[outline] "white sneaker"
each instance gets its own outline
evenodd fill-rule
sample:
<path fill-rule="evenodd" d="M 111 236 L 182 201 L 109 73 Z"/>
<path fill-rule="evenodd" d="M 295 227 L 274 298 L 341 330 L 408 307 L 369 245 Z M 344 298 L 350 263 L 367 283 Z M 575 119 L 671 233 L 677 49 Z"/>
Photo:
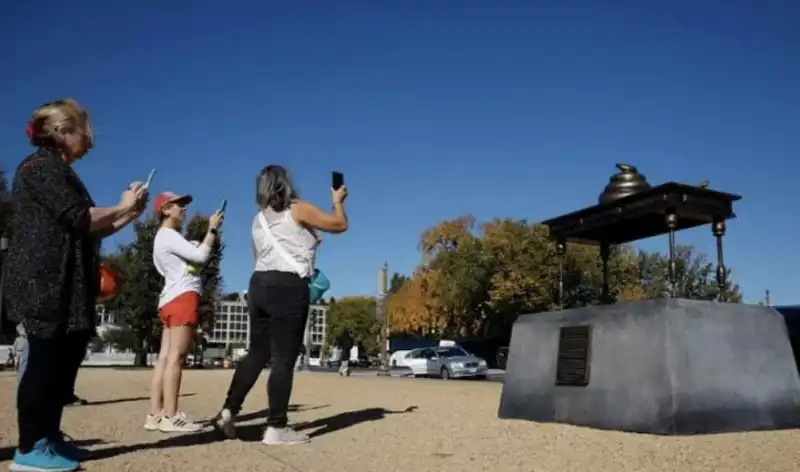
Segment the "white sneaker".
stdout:
<path fill-rule="evenodd" d="M 145 421 L 144 425 L 144 429 L 148 431 L 155 431 L 159 429 L 159 425 L 162 419 L 162 415 L 156 415 L 148 414 Z"/>
<path fill-rule="evenodd" d="M 172 432 L 196 432 L 203 428 L 201 425 L 189 421 L 183 413 L 179 413 L 171 418 L 163 417 L 159 423 L 158 426 L 159 431 L 167 433 Z"/>
<path fill-rule="evenodd" d="M 310 440 L 309 436 L 305 434 L 288 427 L 283 428 L 267 427 L 263 438 L 262 443 L 266 445 L 295 445 L 308 443 Z"/>
<path fill-rule="evenodd" d="M 221 431 L 227 438 L 232 439 L 236 439 L 236 427 L 234 422 L 234 418 L 232 412 L 228 409 L 223 409 L 215 418 L 213 422 L 215 428 Z"/>

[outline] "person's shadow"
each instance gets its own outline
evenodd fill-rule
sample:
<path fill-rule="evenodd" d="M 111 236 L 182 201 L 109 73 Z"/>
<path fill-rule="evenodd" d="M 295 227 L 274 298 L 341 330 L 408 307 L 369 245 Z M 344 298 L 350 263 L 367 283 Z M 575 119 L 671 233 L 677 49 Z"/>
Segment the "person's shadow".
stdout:
<path fill-rule="evenodd" d="M 309 433 L 309 437 L 313 438 L 341 430 L 363 423 L 385 419 L 387 415 L 411 413 L 417 409 L 417 406 L 410 406 L 403 410 L 394 411 L 383 408 L 370 408 L 345 412 L 308 422 L 299 423 L 292 426 L 299 431 L 317 429 Z M 249 425 L 237 429 L 239 438 L 244 441 L 260 441 L 263 435 L 264 425 Z"/>
<path fill-rule="evenodd" d="M 151 443 L 115 446 L 91 451 L 90 457 L 83 462 L 100 460 L 142 450 L 148 450 L 190 446 L 207 444 L 225 439 L 217 430 L 206 430 L 196 433 L 170 437 Z M 267 417 L 269 410 L 265 409 L 251 413 L 237 416 L 237 422 L 244 422 Z M 290 412 L 308 411 L 327 407 L 329 405 L 311 406 L 295 404 L 288 407 Z M 264 424 L 238 427 L 237 432 L 261 429 L 263 434 Z M 198 423 L 209 427 L 214 419 L 208 419 Z"/>
<path fill-rule="evenodd" d="M 320 428 L 308 436 L 315 437 L 344 429 L 365 422 L 381 420 L 391 414 L 403 414 L 410 413 L 416 410 L 417 406 L 410 406 L 404 410 L 394 411 L 382 408 L 371 408 L 341 413 L 317 420 L 294 425 L 296 429 L 301 430 Z M 148 450 L 199 445 L 212 443 L 224 439 L 219 432 L 215 431 L 204 431 L 199 433 L 172 437 L 155 442 L 128 446 L 118 446 L 92 451 L 89 461 L 100 460 L 142 450 Z M 237 437 L 244 441 L 259 441 L 263 438 L 264 424 L 243 425 L 237 428 Z M 238 416 L 237 421 L 247 421 L 263 417 L 269 413 L 265 410 L 246 415 Z M 318 406 L 304 409 L 302 405 L 291 405 L 289 411 L 305 411 L 322 407 Z"/>
<path fill-rule="evenodd" d="M 132 397 L 115 399 L 95 401 L 87 401 L 85 405 L 77 405 L 80 406 L 93 406 L 114 404 L 130 402 L 135 402 L 149 400 L 150 397 L 139 396 L 141 397 Z M 186 393 L 178 396 L 182 398 L 194 396 L 197 395 L 194 393 Z"/>

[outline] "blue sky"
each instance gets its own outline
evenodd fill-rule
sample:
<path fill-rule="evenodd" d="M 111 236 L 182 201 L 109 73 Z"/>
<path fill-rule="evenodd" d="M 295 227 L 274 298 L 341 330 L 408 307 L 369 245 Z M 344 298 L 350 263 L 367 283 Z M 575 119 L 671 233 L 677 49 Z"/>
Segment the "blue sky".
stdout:
<path fill-rule="evenodd" d="M 0 165 L 10 170 L 30 151 L 22 132 L 32 109 L 58 97 L 74 96 L 92 112 L 98 147 L 77 167 L 98 202 L 112 204 L 129 181 L 144 179 L 152 167 L 159 168 L 153 189 L 193 193 L 197 211 L 210 212 L 227 197 L 225 277 L 228 290 L 244 289 L 252 266 L 248 233 L 254 212 L 254 177 L 262 165 L 279 162 L 291 168 L 304 197 L 327 209 L 331 170 L 343 170 L 351 193 L 347 204 L 352 228 L 344 235 L 326 237 L 319 259 L 338 295 L 374 293 L 379 266 L 387 260 L 392 271 L 410 273 L 420 260 L 416 247 L 420 232 L 438 221 L 470 212 L 482 221 L 497 216 L 541 220 L 592 204 L 619 160 L 638 166 L 651 183 L 711 180 L 712 187 L 744 195 L 726 236 L 726 258 L 749 301 L 757 301 L 768 287 L 775 303 L 798 303 L 799 220 L 791 210 L 799 201 L 800 109 L 800 2 L 470 1 L 267 1 L 131 2 L 36 0 L 4 3 L 0 17 L 0 140 L 3 144 Z M 678 241 L 714 251 L 709 227 L 679 234 Z M 666 237 L 640 243 L 646 249 L 666 249 Z M 107 249 L 132 237 L 129 229 L 106 244 Z"/>

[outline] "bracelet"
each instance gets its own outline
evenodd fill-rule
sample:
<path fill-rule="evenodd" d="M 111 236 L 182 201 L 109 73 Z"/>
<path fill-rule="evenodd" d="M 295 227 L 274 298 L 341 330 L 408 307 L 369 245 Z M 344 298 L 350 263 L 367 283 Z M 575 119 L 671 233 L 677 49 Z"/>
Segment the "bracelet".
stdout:
<path fill-rule="evenodd" d="M 215 228 L 211 228 L 210 230 L 209 228 L 209 233 L 213 234 L 215 236 L 219 235 L 218 234 L 218 230 Z"/>

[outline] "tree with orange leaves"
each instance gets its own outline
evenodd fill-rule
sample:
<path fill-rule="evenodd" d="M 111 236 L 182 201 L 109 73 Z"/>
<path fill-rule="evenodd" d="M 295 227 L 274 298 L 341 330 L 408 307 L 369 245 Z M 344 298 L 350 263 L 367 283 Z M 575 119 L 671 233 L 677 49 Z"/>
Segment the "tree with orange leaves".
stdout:
<path fill-rule="evenodd" d="M 497 219 L 484 224 L 475 232 L 475 217 L 466 216 L 442 222 L 422 233 L 419 244 L 425 263 L 401 289 L 390 297 L 388 308 L 393 331 L 424 335 L 489 337 L 508 332 L 519 314 L 542 312 L 559 308 L 558 291 L 559 259 L 546 227 L 523 220 Z M 608 263 L 608 301 L 629 301 L 662 296 L 666 293 L 665 257 L 657 253 L 638 252 L 628 245 L 610 248 Z M 564 262 L 564 307 L 574 307 L 603 303 L 604 282 L 599 247 L 585 244 L 568 244 Z M 703 255 L 693 255 L 689 252 L 679 260 L 679 295 L 689 298 L 712 299 L 716 296 L 711 267 Z M 741 301 L 737 286 L 728 283 L 731 288 L 727 301 Z"/>

